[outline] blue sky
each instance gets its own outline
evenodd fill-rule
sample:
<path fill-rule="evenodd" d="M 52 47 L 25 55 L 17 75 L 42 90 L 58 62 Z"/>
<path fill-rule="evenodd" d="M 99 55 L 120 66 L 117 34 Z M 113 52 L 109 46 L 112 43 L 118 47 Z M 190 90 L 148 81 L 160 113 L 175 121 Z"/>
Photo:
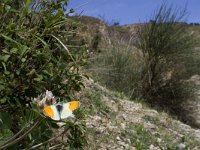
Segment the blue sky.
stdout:
<path fill-rule="evenodd" d="M 98 17 L 100 16 L 107 20 L 107 21 L 112 22 L 112 20 L 117 21 L 121 24 L 127 24 L 143 22 L 147 20 L 151 17 L 153 13 L 163 2 L 163 0 L 74 0 L 70 0 L 69 7 L 70 8 L 79 8 L 75 11 L 79 14 L 82 11 L 82 15 L 86 15 L 91 16 Z M 164 0 L 167 4 L 172 4 L 177 8 L 184 8 L 187 4 L 188 17 L 187 22 L 196 22 L 200 23 L 200 0 Z M 81 6 L 83 7 L 78 7 Z"/>

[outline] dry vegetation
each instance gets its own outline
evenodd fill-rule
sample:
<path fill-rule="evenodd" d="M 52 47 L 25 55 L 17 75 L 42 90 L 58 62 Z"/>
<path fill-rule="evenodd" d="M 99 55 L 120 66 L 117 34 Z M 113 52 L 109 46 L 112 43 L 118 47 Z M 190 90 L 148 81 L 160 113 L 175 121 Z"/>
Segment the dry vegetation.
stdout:
<path fill-rule="evenodd" d="M 188 112 L 189 108 L 182 107 L 188 99 L 192 100 L 193 89 L 191 84 L 188 84 L 184 81 L 188 79 L 193 75 L 200 73 L 199 66 L 200 62 L 199 43 L 198 41 L 200 28 L 199 26 L 193 26 L 182 23 L 176 23 L 184 21 L 185 11 L 174 11 L 173 8 L 163 5 L 157 12 L 152 21 L 145 24 L 125 25 L 126 26 L 113 25 L 111 26 L 99 20 L 84 16 L 78 21 L 83 27 L 86 26 L 88 30 L 82 31 L 90 39 L 90 43 L 95 40 L 97 45 L 95 48 L 91 45 L 89 51 L 89 63 L 86 72 L 91 74 L 96 81 L 98 81 L 110 89 L 122 92 L 133 100 L 136 98 L 142 99 L 155 108 L 167 111 L 176 116 L 183 121 L 189 123 L 197 128 L 200 124 L 192 123 L 196 121 L 186 121 L 191 119 L 185 117 Z"/>

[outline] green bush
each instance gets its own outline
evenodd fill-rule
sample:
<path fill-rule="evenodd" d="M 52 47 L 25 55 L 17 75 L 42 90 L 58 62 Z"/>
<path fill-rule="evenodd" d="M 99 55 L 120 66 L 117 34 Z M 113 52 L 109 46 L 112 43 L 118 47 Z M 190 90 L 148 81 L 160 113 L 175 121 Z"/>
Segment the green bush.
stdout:
<path fill-rule="evenodd" d="M 143 58 L 145 62 L 145 66 L 142 74 L 141 95 L 151 104 L 155 106 L 160 106 L 178 115 L 184 115 L 182 111 L 181 104 L 186 100 L 190 93 L 190 89 L 188 85 L 184 85 L 183 81 L 191 72 L 187 72 L 186 65 L 188 62 L 187 60 L 190 53 L 195 47 L 196 43 L 195 36 L 188 31 L 188 25 L 184 24 L 186 15 L 186 10 L 179 10 L 175 9 L 171 6 L 168 6 L 164 3 L 155 13 L 153 17 L 149 23 L 146 23 L 138 28 L 137 35 L 138 39 L 137 46 L 141 50 L 143 54 Z"/>
<path fill-rule="evenodd" d="M 0 131 L 0 148 L 5 147 L 14 146 L 13 149 L 27 148 L 39 143 L 46 141 L 53 136 L 52 123 L 55 127 L 55 123 L 46 119 L 42 119 L 40 115 L 33 108 L 31 99 L 48 90 L 52 91 L 56 97 L 71 99 L 75 91 L 80 91 L 83 86 L 79 69 L 84 64 L 85 50 L 85 46 L 81 39 L 76 32 L 78 27 L 65 12 L 68 0 L 35 1 L 27 0 L 16 3 L 11 0 L 5 0 L 0 3 L 0 58 L 0 125 L 1 130 Z M 47 142 L 44 146 L 48 147 L 53 145 Z M 77 132 L 82 129 L 75 127 Z M 74 132 L 71 136 L 76 134 Z"/>

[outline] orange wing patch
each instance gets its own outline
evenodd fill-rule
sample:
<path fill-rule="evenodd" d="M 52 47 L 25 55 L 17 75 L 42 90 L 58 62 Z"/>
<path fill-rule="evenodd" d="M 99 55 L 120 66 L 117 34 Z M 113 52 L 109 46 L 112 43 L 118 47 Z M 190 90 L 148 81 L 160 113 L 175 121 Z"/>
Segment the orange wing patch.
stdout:
<path fill-rule="evenodd" d="M 52 106 L 46 106 L 43 110 L 44 114 L 49 117 L 53 117 L 54 116 L 54 112 L 51 107 Z"/>
<path fill-rule="evenodd" d="M 72 111 L 78 108 L 79 106 L 79 101 L 72 101 L 70 102 L 69 103 L 69 109 Z"/>

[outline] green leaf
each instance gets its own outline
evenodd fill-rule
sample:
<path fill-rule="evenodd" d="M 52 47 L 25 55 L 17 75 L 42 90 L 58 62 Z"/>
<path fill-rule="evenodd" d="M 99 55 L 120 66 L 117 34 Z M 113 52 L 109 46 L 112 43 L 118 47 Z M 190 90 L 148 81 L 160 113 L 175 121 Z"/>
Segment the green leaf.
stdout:
<path fill-rule="evenodd" d="M 63 63 L 62 64 L 61 63 L 59 67 L 61 68 L 59 69 L 63 69 L 67 68 L 67 65 Z"/>
<path fill-rule="evenodd" d="M 27 60 L 24 58 L 22 58 L 21 61 L 24 62 Z"/>
<path fill-rule="evenodd" d="M 29 76 L 32 76 L 36 71 L 37 70 L 33 69 L 28 73 L 25 75 Z"/>
<path fill-rule="evenodd" d="M 3 61 L 2 64 L 4 68 L 4 71 L 8 70 L 6 69 L 6 65 Z"/>
<path fill-rule="evenodd" d="M 41 75 L 37 75 L 37 78 L 32 79 L 35 81 L 39 81 L 38 82 L 43 80 L 43 76 Z"/>
<path fill-rule="evenodd" d="M 7 62 L 8 58 L 9 60 L 10 55 L 4 55 L 3 57 L 2 55 L 0 59 L 5 62 Z"/>
<path fill-rule="evenodd" d="M 3 34 L 0 34 L 4 39 L 16 44 L 18 45 L 16 46 L 20 46 L 21 44 L 11 38 L 10 37 Z"/>
<path fill-rule="evenodd" d="M 21 58 L 24 54 L 26 54 L 28 47 L 25 45 L 21 45 L 20 48 L 20 54 Z"/>
<path fill-rule="evenodd" d="M 0 91 L 4 89 L 6 87 L 4 85 L 0 85 Z"/>
<path fill-rule="evenodd" d="M 39 37 L 35 35 L 35 37 L 41 41 L 45 46 L 45 48 L 49 48 L 49 46 L 44 40 Z"/>
<path fill-rule="evenodd" d="M 5 74 L 8 75 L 11 73 L 9 71 L 5 71 Z"/>
<path fill-rule="evenodd" d="M 16 73 L 18 75 L 20 75 L 20 70 L 17 70 Z"/>
<path fill-rule="evenodd" d="M 10 51 L 11 53 L 16 54 L 17 54 L 18 49 L 16 48 L 12 48 Z"/>
<path fill-rule="evenodd" d="M 47 75 L 52 76 L 53 76 L 52 72 L 51 71 L 43 70 L 42 72 Z"/>
<path fill-rule="evenodd" d="M 2 145 L 5 141 L 5 140 L 9 138 L 14 134 L 8 129 L 2 129 L 0 132 L 0 145 Z M 5 149 L 8 150 L 10 149 Z"/>
<path fill-rule="evenodd" d="M 3 51 L 2 49 L 3 53 L 9 54 L 8 49 L 3 49 Z"/>
<path fill-rule="evenodd" d="M 10 114 L 5 112 L 1 112 L 3 113 L 0 113 L 0 117 L 3 123 L 3 125 L 1 127 L 5 129 L 10 129 L 11 127 L 12 122 Z"/>
<path fill-rule="evenodd" d="M 28 12 L 29 6 L 31 2 L 31 0 L 26 0 L 26 4 L 23 12 L 23 15 L 26 15 Z"/>
<path fill-rule="evenodd" d="M 1 98 L 0 101 L 1 104 L 5 103 L 7 100 L 7 98 L 5 97 L 3 98 Z"/>
<path fill-rule="evenodd" d="M 12 6 L 6 5 L 5 9 L 8 11 L 12 8 L 10 7 Z"/>

